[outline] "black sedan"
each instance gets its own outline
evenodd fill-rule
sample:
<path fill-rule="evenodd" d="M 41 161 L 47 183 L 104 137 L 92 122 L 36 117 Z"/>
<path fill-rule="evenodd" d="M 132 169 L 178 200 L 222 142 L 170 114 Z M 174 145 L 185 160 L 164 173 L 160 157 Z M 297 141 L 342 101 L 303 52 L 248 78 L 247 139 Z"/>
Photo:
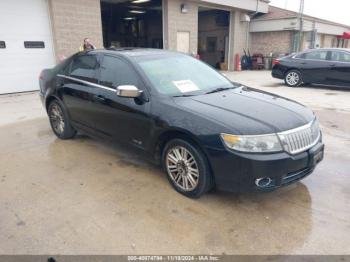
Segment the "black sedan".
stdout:
<path fill-rule="evenodd" d="M 274 65 L 272 71 L 272 76 L 276 78 L 283 79 L 288 86 L 293 87 L 297 87 L 304 83 L 305 84 L 315 84 L 337 86 L 350 87 L 350 49 L 313 49 L 315 50 L 310 50 L 300 53 L 291 55 L 278 59 L 274 60 Z"/>
<path fill-rule="evenodd" d="M 102 137 L 112 142 L 129 144 L 162 164 L 170 182 L 177 191 L 189 197 L 198 197 L 214 187 L 223 190 L 235 191 L 258 190 L 271 190 L 298 181 L 311 173 L 323 157 L 324 147 L 318 122 L 312 111 L 298 103 L 272 94 L 259 91 L 232 82 L 202 62 L 187 55 L 160 50 L 138 49 L 121 49 L 117 50 L 96 50 L 78 53 L 52 69 L 45 69 L 40 76 L 41 98 L 49 117 L 53 132 L 61 139 L 71 139 L 79 131 L 95 137 Z"/>

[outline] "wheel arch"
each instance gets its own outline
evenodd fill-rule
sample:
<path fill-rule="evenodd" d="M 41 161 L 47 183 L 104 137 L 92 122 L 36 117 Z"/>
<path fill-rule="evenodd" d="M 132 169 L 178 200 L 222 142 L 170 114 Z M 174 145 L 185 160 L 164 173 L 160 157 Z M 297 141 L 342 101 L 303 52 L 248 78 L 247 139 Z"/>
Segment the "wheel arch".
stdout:
<path fill-rule="evenodd" d="M 289 72 L 293 70 L 296 71 L 298 71 L 302 76 L 303 78 L 303 74 L 301 70 L 295 67 L 291 67 L 293 68 L 287 68 L 289 69 L 285 70 L 284 75 L 285 78 Z"/>
<path fill-rule="evenodd" d="M 210 168 L 212 171 L 211 166 L 207 154 L 205 150 L 198 139 L 191 133 L 185 130 L 179 129 L 171 129 L 163 132 L 159 135 L 155 143 L 154 150 L 155 158 L 157 162 L 161 163 L 161 158 L 164 148 L 169 141 L 173 139 L 182 139 L 190 143 L 201 151 L 208 162 Z"/>
<path fill-rule="evenodd" d="M 284 79 L 288 73 L 293 70 L 298 71 L 300 73 L 302 80 L 302 82 L 304 82 L 306 77 L 302 69 L 295 67 L 291 67 L 293 68 L 289 68 L 285 71 L 284 75 Z"/>
<path fill-rule="evenodd" d="M 53 95 L 50 95 L 46 98 L 45 103 L 45 108 L 47 112 L 48 110 L 48 108 L 51 102 L 55 100 L 61 101 L 60 100 L 57 96 Z"/>
<path fill-rule="evenodd" d="M 157 163 L 162 165 L 162 157 L 163 151 L 166 145 L 170 140 L 175 139 L 182 139 L 190 143 L 198 149 L 202 153 L 204 157 L 207 162 L 211 175 L 211 177 L 213 185 L 215 185 L 215 174 L 214 174 L 212 166 L 208 156 L 205 150 L 198 139 L 191 133 L 187 131 L 179 129 L 171 129 L 173 130 L 169 130 L 165 131 L 159 135 L 157 140 L 156 143 L 154 153 L 154 157 Z"/>

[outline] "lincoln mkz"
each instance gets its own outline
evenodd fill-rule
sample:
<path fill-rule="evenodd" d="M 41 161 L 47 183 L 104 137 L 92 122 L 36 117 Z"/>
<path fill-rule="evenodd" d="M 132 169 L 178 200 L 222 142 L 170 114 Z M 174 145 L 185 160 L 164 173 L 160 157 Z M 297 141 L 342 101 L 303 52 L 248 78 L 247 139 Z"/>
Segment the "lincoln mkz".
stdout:
<path fill-rule="evenodd" d="M 93 50 L 76 54 L 51 69 L 44 69 L 40 76 L 40 95 L 54 133 L 61 139 L 72 139 L 78 131 L 93 137 L 103 138 L 113 143 L 123 143 L 136 148 L 162 165 L 172 186 L 179 192 L 189 197 L 197 198 L 215 187 L 221 190 L 240 192 L 245 191 L 268 191 L 297 182 L 312 173 L 317 165 L 323 158 L 324 147 L 318 120 L 312 111 L 299 103 L 273 94 L 260 91 L 231 81 L 221 74 L 199 60 L 183 54 L 161 50 L 123 48 L 125 49 Z"/>

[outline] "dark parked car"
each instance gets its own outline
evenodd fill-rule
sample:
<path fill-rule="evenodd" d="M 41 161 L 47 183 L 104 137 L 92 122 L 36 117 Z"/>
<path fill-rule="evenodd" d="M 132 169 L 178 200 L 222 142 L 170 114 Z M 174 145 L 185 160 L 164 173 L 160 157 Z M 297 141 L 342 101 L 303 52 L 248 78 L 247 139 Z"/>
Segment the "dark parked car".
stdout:
<path fill-rule="evenodd" d="M 113 142 L 123 142 L 139 149 L 163 165 L 170 182 L 177 191 L 189 197 L 198 197 L 214 187 L 223 190 L 236 191 L 259 190 L 271 190 L 297 181 L 310 174 L 322 159 L 324 148 L 318 122 L 313 112 L 299 103 L 271 94 L 252 89 L 230 81 L 215 70 L 198 60 L 187 55 L 160 50 L 138 49 L 121 49 L 117 50 L 96 50 L 76 54 L 54 68 L 44 70 L 40 77 L 41 98 L 48 114 L 53 131 L 61 139 L 72 139 L 78 130 L 92 136 L 105 138 Z"/>
<path fill-rule="evenodd" d="M 350 87 L 350 49 L 313 49 L 300 53 L 291 55 L 274 60 L 274 65 L 272 71 L 272 76 L 276 78 L 283 79 L 288 86 L 297 87 L 303 83 L 306 84 L 315 84 Z"/>

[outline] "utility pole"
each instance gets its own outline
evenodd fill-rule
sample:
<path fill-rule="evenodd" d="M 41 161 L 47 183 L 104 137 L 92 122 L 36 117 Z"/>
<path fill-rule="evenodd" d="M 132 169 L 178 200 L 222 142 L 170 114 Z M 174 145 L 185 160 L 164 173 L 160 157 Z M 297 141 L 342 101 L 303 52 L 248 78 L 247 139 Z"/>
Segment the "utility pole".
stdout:
<path fill-rule="evenodd" d="M 298 16 L 299 24 L 299 35 L 298 40 L 297 51 L 300 52 L 302 47 L 303 31 L 303 22 L 304 6 L 304 0 L 300 0 L 299 17 Z"/>

